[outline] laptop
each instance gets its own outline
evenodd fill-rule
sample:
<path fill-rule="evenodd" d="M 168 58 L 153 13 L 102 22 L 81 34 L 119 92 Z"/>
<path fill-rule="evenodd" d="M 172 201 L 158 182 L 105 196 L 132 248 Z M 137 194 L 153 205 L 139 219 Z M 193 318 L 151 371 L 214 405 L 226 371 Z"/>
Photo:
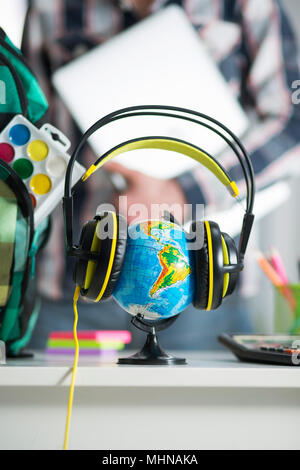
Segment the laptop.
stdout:
<path fill-rule="evenodd" d="M 53 77 L 53 84 L 80 128 L 83 132 L 97 120 L 110 112 L 124 107 L 144 104 L 149 105 L 154 104 L 179 106 L 203 112 L 219 120 L 240 137 L 246 131 L 248 124 L 247 118 L 209 54 L 205 45 L 191 24 L 183 9 L 178 6 L 171 5 L 154 14 L 56 71 Z M 190 141 L 215 156 L 225 148 L 224 142 L 210 131 L 194 124 L 170 118 L 148 117 L 131 117 L 113 123 L 99 131 L 90 138 L 90 144 L 98 156 L 118 144 L 129 139 L 146 136 L 168 136 Z M 130 168 L 141 171 L 151 176 L 162 178 L 174 177 L 198 164 L 187 157 L 169 151 L 144 149 L 131 151 L 114 159 Z"/>

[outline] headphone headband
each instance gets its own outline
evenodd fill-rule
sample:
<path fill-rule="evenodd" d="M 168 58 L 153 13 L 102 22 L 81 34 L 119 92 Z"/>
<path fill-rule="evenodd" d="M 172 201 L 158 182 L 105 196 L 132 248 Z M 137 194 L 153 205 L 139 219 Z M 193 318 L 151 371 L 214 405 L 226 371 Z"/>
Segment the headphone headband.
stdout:
<path fill-rule="evenodd" d="M 233 197 L 238 197 L 239 192 L 235 182 L 230 179 L 230 177 L 224 168 L 209 154 L 200 148 L 182 140 L 166 137 L 160 137 L 150 136 L 137 139 L 129 140 L 118 145 L 104 154 L 90 167 L 82 177 L 82 181 L 86 181 L 92 174 L 103 166 L 107 162 L 116 156 L 126 152 L 141 149 L 158 149 L 172 151 L 180 153 L 189 157 L 200 163 L 213 173 L 226 188 Z"/>
<path fill-rule="evenodd" d="M 239 249 L 239 264 L 242 266 L 245 253 L 254 218 L 252 213 L 254 201 L 255 187 L 253 170 L 250 159 L 241 141 L 224 125 L 215 119 L 202 113 L 184 108 L 172 106 L 150 105 L 140 105 L 121 109 L 111 113 L 100 119 L 85 132 L 73 153 L 68 164 L 65 183 L 65 193 L 63 201 L 65 224 L 66 247 L 69 254 L 75 254 L 77 248 L 73 246 L 73 198 L 71 190 L 72 173 L 74 163 L 78 157 L 80 151 L 91 135 L 98 130 L 106 125 L 119 119 L 136 116 L 154 115 L 171 117 L 181 119 L 195 123 L 205 127 L 221 137 L 231 148 L 237 156 L 243 171 L 247 189 L 247 206 L 243 221 L 240 238 Z M 99 167 L 102 160 L 110 153 L 114 152 L 116 148 L 114 148 L 98 159 L 92 167 L 93 169 L 90 174 Z M 179 141 L 202 152 L 208 159 L 211 158 L 207 153 L 186 142 Z M 216 128 L 204 122 L 195 119 L 185 114 L 198 117 L 213 124 Z M 220 164 L 213 159 L 219 167 L 220 172 L 224 171 L 230 182 L 231 181 L 227 174 Z M 128 141 L 117 147 L 131 143 L 133 141 Z M 147 140 L 147 138 L 142 139 L 136 139 L 135 141 Z M 172 141 L 176 139 L 160 138 Z M 87 172 L 83 179 L 87 179 Z M 172 114 L 174 112 L 183 114 Z M 228 137 L 228 136 L 234 141 L 232 142 Z"/>

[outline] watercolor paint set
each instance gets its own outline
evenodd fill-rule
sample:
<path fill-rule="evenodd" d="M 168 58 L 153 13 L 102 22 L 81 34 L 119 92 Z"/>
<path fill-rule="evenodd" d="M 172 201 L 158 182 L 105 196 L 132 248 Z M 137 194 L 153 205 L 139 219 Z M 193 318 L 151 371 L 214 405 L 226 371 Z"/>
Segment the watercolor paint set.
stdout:
<path fill-rule="evenodd" d="M 49 215 L 63 197 L 65 173 L 70 156 L 67 151 L 70 147 L 70 142 L 63 133 L 50 124 L 45 124 L 39 129 L 36 127 L 22 115 L 16 115 L 3 130 L 0 134 L 0 158 L 12 167 L 24 183 L 30 195 L 34 209 L 34 222 L 36 227 L 41 223 L 43 219 Z M 85 172 L 85 168 L 75 161 L 72 184 L 73 186 Z"/>

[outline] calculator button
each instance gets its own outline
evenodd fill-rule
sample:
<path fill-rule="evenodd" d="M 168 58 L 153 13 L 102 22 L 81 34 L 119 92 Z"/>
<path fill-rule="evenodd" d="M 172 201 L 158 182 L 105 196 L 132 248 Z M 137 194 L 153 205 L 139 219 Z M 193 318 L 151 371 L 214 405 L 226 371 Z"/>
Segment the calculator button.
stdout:
<path fill-rule="evenodd" d="M 298 354 L 300 354 L 300 350 L 298 349 L 291 348 L 289 349 L 285 349 L 285 351 L 284 352 L 291 355 L 295 353 Z"/>

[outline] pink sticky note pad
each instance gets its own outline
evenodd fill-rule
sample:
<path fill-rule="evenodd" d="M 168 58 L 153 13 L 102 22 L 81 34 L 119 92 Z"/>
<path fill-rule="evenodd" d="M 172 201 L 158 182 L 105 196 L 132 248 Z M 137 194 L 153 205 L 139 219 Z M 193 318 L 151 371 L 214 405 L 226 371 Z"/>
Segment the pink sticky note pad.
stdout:
<path fill-rule="evenodd" d="M 131 342 L 131 332 L 124 330 L 82 330 L 77 332 L 78 340 L 93 340 L 98 342 L 113 341 L 118 341 L 127 344 Z M 73 339 L 73 332 L 69 331 L 58 331 L 56 332 L 51 332 L 49 338 L 52 339 Z"/>

